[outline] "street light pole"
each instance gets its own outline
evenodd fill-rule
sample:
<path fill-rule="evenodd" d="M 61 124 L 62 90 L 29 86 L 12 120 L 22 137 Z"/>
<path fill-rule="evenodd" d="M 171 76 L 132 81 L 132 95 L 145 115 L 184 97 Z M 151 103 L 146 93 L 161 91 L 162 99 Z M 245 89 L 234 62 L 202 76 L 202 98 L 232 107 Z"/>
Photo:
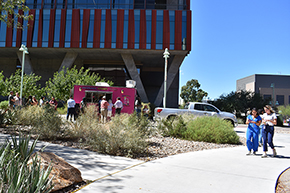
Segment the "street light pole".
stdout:
<path fill-rule="evenodd" d="M 21 85 L 20 92 L 20 96 L 21 106 L 22 104 L 22 99 L 23 83 L 24 70 L 25 60 L 25 54 L 29 54 L 28 51 L 27 47 L 26 46 L 22 44 L 20 49 L 18 50 L 23 52 L 22 60 L 22 64 L 21 79 Z"/>
<path fill-rule="evenodd" d="M 164 78 L 164 94 L 163 107 L 166 108 L 166 100 L 167 84 L 167 60 L 169 57 L 170 53 L 168 52 L 168 48 L 165 48 L 165 50 L 163 54 L 163 56 L 165 59 L 165 63 Z"/>

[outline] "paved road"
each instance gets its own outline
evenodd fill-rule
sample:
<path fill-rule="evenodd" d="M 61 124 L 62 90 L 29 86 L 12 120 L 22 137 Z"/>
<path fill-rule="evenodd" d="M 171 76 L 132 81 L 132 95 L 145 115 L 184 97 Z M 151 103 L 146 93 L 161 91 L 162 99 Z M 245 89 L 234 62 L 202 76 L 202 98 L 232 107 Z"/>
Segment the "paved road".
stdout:
<path fill-rule="evenodd" d="M 162 193 L 179 193 L 204 192 L 231 193 L 258 192 L 269 193 L 274 191 L 277 178 L 282 171 L 290 166 L 290 134 L 275 134 L 274 139 L 274 143 L 277 149 L 278 156 L 274 158 L 261 158 L 262 153 L 262 149 L 260 148 L 257 156 L 246 156 L 247 150 L 245 146 L 230 148 L 217 149 L 186 153 L 172 156 L 148 162 L 144 162 L 127 158 L 102 155 L 90 151 L 71 148 L 43 142 L 38 142 L 37 149 L 47 144 L 46 151 L 53 152 L 67 161 L 81 171 L 84 179 L 94 180 L 95 181 L 77 192 L 82 193 L 93 193 L 97 192 L 112 193 L 134 193 L 139 192 Z M 245 136 L 246 125 L 242 125 L 235 128 L 236 132 L 241 136 Z M 0 142 L 5 139 L 6 135 L 0 134 Z"/>

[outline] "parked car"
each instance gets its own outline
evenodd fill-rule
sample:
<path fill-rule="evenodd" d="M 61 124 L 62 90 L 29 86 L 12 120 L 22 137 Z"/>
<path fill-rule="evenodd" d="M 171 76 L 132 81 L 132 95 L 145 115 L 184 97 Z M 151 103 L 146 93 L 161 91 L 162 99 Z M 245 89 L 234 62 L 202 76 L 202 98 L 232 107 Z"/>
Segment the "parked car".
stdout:
<path fill-rule="evenodd" d="M 236 127 L 238 123 L 235 115 L 231 113 L 225 112 L 220 111 L 218 108 L 208 103 L 194 102 L 189 102 L 185 105 L 184 109 L 170 108 L 163 108 L 159 107 L 155 108 L 154 113 L 154 118 L 155 120 L 162 119 L 168 119 L 179 115 L 186 114 L 192 114 L 198 116 L 216 116 L 224 120 L 227 120 L 231 122 L 234 127 Z"/>

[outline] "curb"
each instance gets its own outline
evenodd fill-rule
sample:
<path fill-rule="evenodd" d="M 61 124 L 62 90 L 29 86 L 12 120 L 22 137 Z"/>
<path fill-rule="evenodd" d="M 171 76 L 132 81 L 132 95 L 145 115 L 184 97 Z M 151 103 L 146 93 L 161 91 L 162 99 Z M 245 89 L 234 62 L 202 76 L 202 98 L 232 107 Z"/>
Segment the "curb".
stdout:
<path fill-rule="evenodd" d="M 113 176 L 115 174 L 119 173 L 123 171 L 126 171 L 127 170 L 143 164 L 149 161 L 145 161 L 140 163 L 139 163 L 128 167 L 123 169 L 109 174 L 104 176 L 91 181 L 87 184 L 84 186 L 83 186 L 80 188 L 72 192 L 73 193 L 77 192 L 88 186 L 93 183 L 100 180 L 105 178 L 108 177 Z"/>

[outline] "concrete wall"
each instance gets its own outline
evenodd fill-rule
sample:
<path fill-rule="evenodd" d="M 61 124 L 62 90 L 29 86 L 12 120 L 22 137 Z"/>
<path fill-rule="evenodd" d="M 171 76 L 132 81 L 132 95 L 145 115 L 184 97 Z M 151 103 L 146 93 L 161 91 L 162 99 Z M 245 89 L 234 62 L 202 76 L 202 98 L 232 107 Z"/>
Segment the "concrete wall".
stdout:
<path fill-rule="evenodd" d="M 0 71 L 3 71 L 3 75 L 6 77 L 11 77 L 9 76 L 13 73 L 15 73 L 16 69 L 17 62 L 18 60 L 16 55 L 15 58 L 0 58 L 1 63 L 0 67 Z"/>
<path fill-rule="evenodd" d="M 253 75 L 237 80 L 236 83 L 236 91 L 245 90 L 246 90 L 246 86 L 247 84 L 255 82 L 255 75 Z"/>

